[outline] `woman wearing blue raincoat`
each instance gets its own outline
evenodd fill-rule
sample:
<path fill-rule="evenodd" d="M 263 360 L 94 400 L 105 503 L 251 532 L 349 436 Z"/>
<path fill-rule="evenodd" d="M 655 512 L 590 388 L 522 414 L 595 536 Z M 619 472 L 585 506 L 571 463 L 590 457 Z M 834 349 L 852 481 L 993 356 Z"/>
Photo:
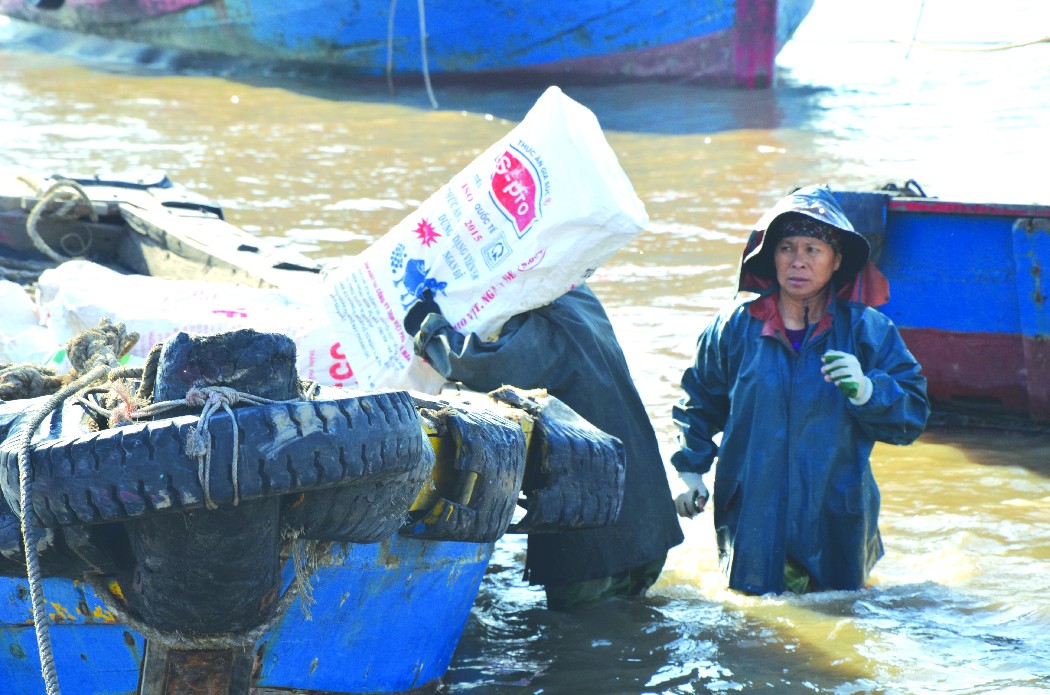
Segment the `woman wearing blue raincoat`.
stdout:
<path fill-rule="evenodd" d="M 869 260 L 869 242 L 854 230 L 826 186 L 810 186 L 783 198 L 759 220 L 743 253 L 738 290 L 760 294 L 717 316 L 699 337 L 694 364 L 682 376 L 683 399 L 672 409 L 680 446 L 670 460 L 688 489 L 675 500 L 679 515 L 692 517 L 704 509 L 708 493 L 701 477 L 718 460 L 714 478 L 714 519 L 720 561 L 732 589 L 752 594 L 862 588 L 883 549 L 878 527 L 880 496 L 868 459 L 876 441 L 905 445 L 919 438 L 930 414 L 925 377 L 891 321 L 874 308 L 888 301 L 888 282 Z"/>

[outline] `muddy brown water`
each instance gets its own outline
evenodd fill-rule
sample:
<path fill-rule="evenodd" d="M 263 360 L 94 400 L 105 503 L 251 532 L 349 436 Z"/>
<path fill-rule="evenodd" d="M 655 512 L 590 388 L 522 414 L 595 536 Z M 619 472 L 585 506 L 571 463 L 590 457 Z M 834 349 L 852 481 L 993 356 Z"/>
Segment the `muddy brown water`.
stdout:
<path fill-rule="evenodd" d="M 671 552 L 664 575 L 644 602 L 606 604 L 569 616 L 543 611 L 542 593 L 522 583 L 523 538 L 502 539 L 446 679 L 448 693 L 534 693 L 1032 693 L 1050 689 L 1050 436 L 971 429 L 929 431 L 912 447 L 877 446 L 872 459 L 884 500 L 881 527 L 887 551 L 865 591 L 755 599 L 727 593 L 717 568 L 710 516 L 684 523 L 686 542 Z M 1050 44 L 990 52 L 990 45 L 1047 34 L 1048 12 L 1040 2 L 1002 2 L 994 17 L 977 1 L 817 2 L 812 16 L 781 57 L 776 89 L 750 93 L 679 85 L 564 88 L 595 112 L 651 217 L 647 229 L 599 270 L 591 283 L 608 308 L 667 456 L 673 448 L 670 408 L 699 330 L 732 295 L 735 271 L 750 224 L 792 186 L 820 182 L 849 187 L 914 178 L 932 195 L 1002 202 L 1047 202 Z M 392 98 L 383 84 L 361 84 L 226 64 L 182 66 L 163 56 L 70 41 L 33 49 L 20 27 L 0 26 L 0 163 L 70 174 L 155 168 L 223 205 L 232 223 L 323 260 L 353 255 L 384 233 L 518 121 L 542 90 L 436 86 L 436 111 L 420 85 L 400 84 Z M 963 41 L 966 51 L 908 44 L 913 36 L 924 42 Z"/>

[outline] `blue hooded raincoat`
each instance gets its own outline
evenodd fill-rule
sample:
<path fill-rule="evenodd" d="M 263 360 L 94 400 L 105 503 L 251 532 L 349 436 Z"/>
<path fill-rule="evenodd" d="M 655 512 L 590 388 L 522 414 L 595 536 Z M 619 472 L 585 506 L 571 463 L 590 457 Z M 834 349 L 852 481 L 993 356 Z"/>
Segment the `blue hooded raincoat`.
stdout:
<path fill-rule="evenodd" d="M 746 247 L 740 273 L 740 289 L 761 294 L 717 316 L 699 337 L 695 361 L 681 378 L 685 396 L 672 410 L 681 443 L 671 462 L 681 472 L 707 473 L 717 457 L 712 503 L 720 559 L 732 589 L 755 594 L 783 591 L 786 560 L 802 565 L 819 589 L 859 589 L 884 551 L 877 525 L 881 498 L 868 461 L 875 441 L 902 445 L 914 442 L 924 429 L 929 412 L 925 377 L 891 321 L 872 307 L 888 300 L 888 283 L 869 261 L 869 243 L 849 223 L 826 186 L 804 188 L 778 202 L 759 222 Z M 785 212 L 803 213 L 840 229 L 843 261 L 832 282 L 836 285 L 818 322 L 810 326 L 798 353 L 790 344 L 777 308 L 777 290 L 771 244 L 762 244 L 772 221 Z M 857 407 L 821 374 L 821 356 L 830 348 L 855 355 L 874 388 L 869 401 Z"/>

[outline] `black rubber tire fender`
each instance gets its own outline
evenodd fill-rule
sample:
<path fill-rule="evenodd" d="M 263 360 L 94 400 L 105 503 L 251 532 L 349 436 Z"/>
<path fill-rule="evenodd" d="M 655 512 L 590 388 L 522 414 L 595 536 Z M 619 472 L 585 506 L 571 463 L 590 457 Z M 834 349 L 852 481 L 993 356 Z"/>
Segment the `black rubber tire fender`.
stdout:
<path fill-rule="evenodd" d="M 430 474 L 434 459 L 433 450 L 428 448 L 430 455 L 422 458 L 418 469 L 378 480 L 373 480 L 304 493 L 290 502 L 282 516 L 282 528 L 291 535 L 302 539 L 358 543 L 372 543 L 393 537 L 409 518 L 408 511 Z"/>
<path fill-rule="evenodd" d="M 159 631 L 198 634 L 236 633 L 254 628 L 269 615 L 269 607 L 279 595 L 281 574 L 279 520 L 280 499 L 264 499 L 218 510 L 195 510 L 176 517 L 159 515 L 138 519 L 126 525 L 135 561 L 132 572 L 118 575 L 128 605 L 141 620 Z"/>
<path fill-rule="evenodd" d="M 453 467 L 456 473 L 456 480 L 452 488 L 431 507 L 400 529 L 402 535 L 420 539 L 478 542 L 494 542 L 504 534 L 513 518 L 525 469 L 526 447 L 525 436 L 519 425 L 491 411 L 483 410 L 458 410 L 447 407 L 433 415 L 452 436 L 456 446 Z"/>
<path fill-rule="evenodd" d="M 508 533 L 554 533 L 571 530 L 607 527 L 618 519 L 623 499 L 626 471 L 626 454 L 621 440 L 595 427 L 559 399 L 542 391 L 526 391 L 509 386 L 488 394 L 492 399 L 524 410 L 535 418 L 522 487 L 524 498 L 519 504 L 526 509 L 525 516 L 508 528 Z"/>
<path fill-rule="evenodd" d="M 330 400 L 300 401 L 234 408 L 238 437 L 239 500 L 249 500 L 330 487 L 354 481 L 373 481 L 417 470 L 429 447 L 411 398 L 406 391 L 385 391 Z M 50 527 L 73 524 L 90 524 L 138 518 L 148 514 L 194 510 L 205 505 L 204 490 L 198 478 L 198 458 L 186 454 L 185 445 L 191 427 L 200 426 L 196 416 L 183 416 L 39 442 L 32 446 L 33 506 L 37 525 Z M 229 414 L 219 411 L 209 421 L 212 456 L 210 491 L 212 500 L 221 506 L 234 501 L 232 471 L 232 423 Z M 3 493 L 12 510 L 20 509 L 16 436 L 12 433 L 0 448 Z"/>

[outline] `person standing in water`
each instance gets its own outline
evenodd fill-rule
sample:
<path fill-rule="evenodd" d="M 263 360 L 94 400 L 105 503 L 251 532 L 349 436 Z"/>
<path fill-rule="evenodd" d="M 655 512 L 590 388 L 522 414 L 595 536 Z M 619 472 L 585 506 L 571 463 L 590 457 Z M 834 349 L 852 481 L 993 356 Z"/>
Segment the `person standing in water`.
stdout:
<path fill-rule="evenodd" d="M 608 527 L 529 535 L 525 574 L 530 583 L 544 585 L 548 609 L 564 610 L 611 597 L 641 597 L 657 579 L 663 567 L 668 549 L 682 542 L 683 536 L 675 510 L 656 436 L 604 307 L 587 285 L 574 288 L 550 304 L 516 315 L 507 321 L 496 340 L 487 342 L 474 335 L 464 336 L 455 331 L 437 310 L 427 315 L 420 327 L 405 325 L 415 336 L 415 351 L 442 375 L 475 391 L 488 392 L 507 384 L 524 389 L 544 388 L 593 425 L 622 441 L 626 456 L 624 496 L 618 521 Z"/>
<path fill-rule="evenodd" d="M 884 551 L 878 527 L 880 495 L 869 461 L 875 441 L 905 445 L 918 439 L 930 413 L 925 377 L 891 320 L 874 308 L 888 301 L 888 282 L 870 261 L 868 240 L 855 231 L 826 186 L 809 186 L 784 197 L 759 220 L 743 252 L 738 289 L 759 294 L 718 315 L 699 336 L 694 362 L 682 375 L 683 398 L 672 408 L 680 446 L 670 459 L 686 490 L 676 497 L 677 513 L 691 519 L 707 507 L 708 491 L 703 479 L 715 463 L 713 506 L 719 558 L 731 589 L 751 594 L 861 589 Z"/>

